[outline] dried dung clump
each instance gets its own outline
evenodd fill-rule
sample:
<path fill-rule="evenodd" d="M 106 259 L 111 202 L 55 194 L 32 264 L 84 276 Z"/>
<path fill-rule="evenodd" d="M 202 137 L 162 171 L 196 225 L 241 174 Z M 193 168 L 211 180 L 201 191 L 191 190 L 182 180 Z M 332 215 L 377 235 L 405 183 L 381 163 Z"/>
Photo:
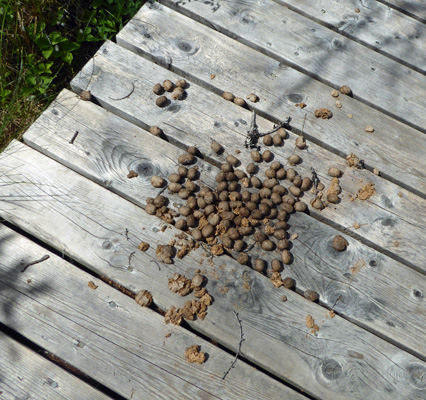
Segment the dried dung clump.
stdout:
<path fill-rule="evenodd" d="M 174 255 L 174 250 L 172 246 L 168 245 L 158 245 L 157 249 L 156 250 L 156 256 L 158 260 L 166 264 L 172 264 L 172 259 Z"/>
<path fill-rule="evenodd" d="M 316 326 L 314 319 L 311 315 L 307 315 L 306 318 L 306 327 L 309 329 L 311 329 L 311 333 L 314 334 L 319 331 L 319 328 L 317 324 Z"/>
<path fill-rule="evenodd" d="M 187 362 L 192 363 L 202 364 L 206 361 L 206 356 L 204 352 L 200 352 L 200 346 L 198 345 L 192 345 L 185 350 L 185 358 Z"/>
<path fill-rule="evenodd" d="M 329 119 L 332 117 L 332 112 L 328 109 L 324 108 L 320 108 L 322 109 L 315 110 L 315 116 L 316 118 Z"/>
<path fill-rule="evenodd" d="M 333 246 L 334 250 L 341 252 L 345 250 L 349 243 L 347 241 L 343 236 L 339 235 L 338 235 L 334 238 L 333 242 Z"/>
<path fill-rule="evenodd" d="M 192 284 L 191 280 L 177 273 L 175 273 L 172 278 L 169 278 L 168 283 L 168 287 L 172 292 L 177 293 L 182 296 L 185 296 L 191 292 L 192 288 Z"/>
<path fill-rule="evenodd" d="M 144 252 L 148 250 L 150 246 L 147 242 L 141 241 L 141 242 L 138 246 L 138 248 L 139 250 Z"/>
<path fill-rule="evenodd" d="M 146 290 L 142 290 L 137 293 L 135 299 L 136 303 L 144 307 L 147 307 L 152 304 L 153 298 L 152 294 L 148 291 Z"/>
<path fill-rule="evenodd" d="M 369 182 L 360 189 L 358 191 L 358 198 L 361 200 L 366 200 L 368 199 L 375 194 L 375 184 L 371 182 Z"/>

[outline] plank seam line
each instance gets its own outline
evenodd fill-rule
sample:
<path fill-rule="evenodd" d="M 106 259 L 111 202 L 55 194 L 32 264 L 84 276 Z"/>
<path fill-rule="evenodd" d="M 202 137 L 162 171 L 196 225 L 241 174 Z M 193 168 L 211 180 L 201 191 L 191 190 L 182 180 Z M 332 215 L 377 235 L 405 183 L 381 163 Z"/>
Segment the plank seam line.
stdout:
<path fill-rule="evenodd" d="M 419 21 L 426 24 L 426 19 L 424 19 L 409 11 L 397 6 L 390 3 L 385 0 L 375 0 L 387 6 L 388 7 L 393 9 L 401 13 Z"/>
<path fill-rule="evenodd" d="M 389 58 L 390 59 L 423 75 L 426 75 L 426 72 L 412 64 L 409 63 L 369 43 L 352 35 L 337 27 L 332 24 L 322 20 L 301 10 L 300 10 L 288 3 L 283 0 L 271 0 L 278 5 L 285 7 L 298 14 L 304 17 L 317 23 L 322 26 L 335 32 L 345 37 L 370 49 L 376 52 Z"/>
<path fill-rule="evenodd" d="M 233 32 L 223 27 L 220 27 L 215 29 L 221 33 L 265 55 L 290 67 L 318 81 L 327 85 L 333 89 L 339 89 L 339 87 L 335 86 L 331 81 L 327 80 L 312 72 L 308 71 L 304 68 L 288 60 L 281 56 L 277 55 L 270 51 Z M 378 106 L 378 105 L 360 97 L 354 94 L 352 98 L 394 119 L 423 133 L 426 133 L 426 128 L 423 128 L 392 113 L 385 109 Z M 195 14 L 190 11 L 183 9 L 179 6 L 175 6 L 174 4 L 170 4 L 168 0 L 157 0 L 162 4 L 206 26 L 208 26 L 206 19 Z"/>
<path fill-rule="evenodd" d="M 0 321 L 0 332 L 22 345 L 26 348 L 36 353 L 51 363 L 57 366 L 68 373 L 69 373 L 78 379 L 84 382 L 93 388 L 98 390 L 110 398 L 117 400 L 126 400 L 123 396 L 99 382 L 72 365 L 72 364 L 64 360 L 53 353 L 45 349 L 41 346 L 25 337 L 25 336 Z"/>

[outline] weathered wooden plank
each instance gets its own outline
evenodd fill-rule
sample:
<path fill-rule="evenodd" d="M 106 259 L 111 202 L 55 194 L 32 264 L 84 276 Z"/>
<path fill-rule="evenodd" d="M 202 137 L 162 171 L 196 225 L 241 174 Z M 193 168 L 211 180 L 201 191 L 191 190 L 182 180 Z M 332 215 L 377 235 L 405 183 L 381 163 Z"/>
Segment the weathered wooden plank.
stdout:
<path fill-rule="evenodd" d="M 377 0 L 379 2 L 394 8 L 399 11 L 404 13 L 426 24 L 426 10 L 424 6 L 421 1 L 415 0 Z"/>
<path fill-rule="evenodd" d="M 74 89 L 79 92 L 90 83 L 89 90 L 105 108 L 142 127 L 159 125 L 170 139 L 180 143 L 184 147 L 196 144 L 202 153 L 223 161 L 226 154 L 234 154 L 237 149 L 243 150 L 238 156 L 243 166 L 251 162 L 250 153 L 244 149 L 244 142 L 251 119 L 250 112 L 231 103 L 218 99 L 216 95 L 190 82 L 187 98 L 183 101 L 177 101 L 164 108 L 160 108 L 155 105 L 155 97 L 152 88 L 155 83 L 169 78 L 175 80 L 178 76 L 109 42 L 95 55 L 96 65 L 94 74 L 91 60 L 72 82 Z M 338 206 L 328 208 L 320 212 L 311 209 L 311 214 L 367 240 L 389 254 L 421 271 L 425 271 L 426 244 L 420 240 L 426 227 L 426 217 L 422 217 L 425 201 L 366 170 L 359 171 L 349 168 L 343 160 L 311 142 L 307 151 L 293 147 L 296 135 L 289 133 L 290 137 L 286 145 L 276 148 L 275 159 L 287 165 L 287 157 L 294 153 L 302 157 L 303 163 L 296 168 L 300 175 L 311 176 L 311 166 L 316 170 L 324 184 L 328 185 L 331 179 L 327 173 L 329 167 L 338 166 L 344 173 L 340 184 L 343 190 L 342 201 Z M 369 180 L 377 185 L 377 194 L 367 202 L 357 201 L 350 201 L 349 194 L 355 194 Z M 130 87 L 132 82 L 136 82 L 135 86 L 134 97 L 125 101 L 111 101 L 111 97 L 116 96 L 115 89 L 118 85 Z M 209 147 L 213 140 L 219 140 L 225 148 L 225 155 L 215 156 Z M 271 123 L 258 117 L 259 131 L 264 132 L 272 128 Z M 313 194 L 305 191 L 304 198 L 307 203 L 312 198 Z M 360 229 L 354 229 L 354 222 L 365 225 Z M 409 207 L 400 207 L 405 199 L 410 203 Z M 418 202 L 418 206 L 411 207 L 413 202 Z M 260 168 L 262 172 L 266 167 L 262 164 Z M 425 222 L 419 224 L 419 217 Z M 125 65 L 126 73 L 122 72 Z"/>
<path fill-rule="evenodd" d="M 64 370 L 58 366 L 48 361 L 41 356 L 25 347 L 4 334 L 0 332 L 0 397 L 4 400 L 28 399 L 32 398 L 50 400 L 52 399 L 77 400 L 85 399 L 102 400 L 110 399 L 110 397 L 103 394 Z"/>
<path fill-rule="evenodd" d="M 418 315 L 410 310 L 417 302 L 415 293 L 423 292 L 426 287 L 416 285 L 426 280 L 423 276 L 406 270 L 404 266 L 374 251 L 369 250 L 354 241 L 353 251 L 338 254 L 331 249 L 330 241 L 337 232 L 312 218 L 292 216 L 290 224 L 294 226 L 291 232 L 300 235 L 294 244 L 295 264 L 287 269 L 286 274 L 297 280 L 299 290 L 315 289 L 329 308 L 335 305 L 337 299 L 342 296 L 336 309 L 340 313 L 354 320 L 418 353 L 426 353 L 423 338 L 426 332 L 422 330 L 426 323 L 420 323 Z M 176 170 L 176 165 L 170 160 L 176 160 L 180 153 L 177 148 L 161 141 L 144 131 L 90 103 L 79 101 L 75 95 L 64 90 L 56 101 L 37 121 L 24 136 L 25 141 L 37 149 L 89 178 L 98 182 L 139 205 L 145 206 L 147 197 L 157 196 L 159 189 L 153 189 L 149 182 L 151 174 L 159 174 L 165 177 Z M 392 304 L 387 301 L 390 296 L 401 296 L 400 286 L 395 286 L 389 291 L 388 275 L 407 288 L 414 288 L 404 293 L 404 304 L 410 304 L 408 308 L 399 307 L 396 313 Z M 198 159 L 197 165 L 202 173 L 203 182 L 212 187 L 218 169 Z M 254 257 L 261 257 L 269 261 L 277 257 L 276 253 L 271 254 L 256 248 L 250 253 Z M 78 142 L 70 146 L 67 140 L 69 134 L 68 125 L 79 130 Z M 141 173 L 138 179 L 125 179 L 129 164 Z M 372 292 L 385 305 L 382 311 L 369 296 Z M 184 203 L 178 196 L 168 194 L 171 205 Z M 377 274 L 373 271 L 377 265 L 387 265 L 386 270 Z M 318 271 L 317 254 L 321 254 L 321 275 Z M 128 164 L 121 168 L 119 160 L 128 159 Z M 155 169 L 160 160 L 164 160 L 162 169 Z M 84 153 L 90 153 L 90 158 L 78 156 Z M 100 163 L 92 160 L 102 160 L 102 168 L 98 167 Z M 60 111 L 55 116 L 54 110 Z M 369 279 L 374 274 L 374 280 Z M 370 317 L 375 313 L 375 318 Z"/>
<path fill-rule="evenodd" d="M 1 279 L 0 308 L 0 320 L 54 353 L 123 396 L 130 399 L 165 398 L 183 398 L 276 399 L 283 395 L 300 400 L 305 397 L 239 360 L 226 379 L 222 381 L 222 377 L 234 358 L 224 351 L 180 327 L 164 325 L 162 316 L 149 309 L 140 307 L 132 299 L 50 253 L 48 260 L 30 267 L 22 274 L 22 265 L 46 254 L 46 250 L 20 235 L 1 225 L 0 230 L 1 251 L 0 272 Z M 192 365 L 184 360 L 185 348 L 197 343 L 209 357 L 204 365 Z M 49 398 L 49 379 L 57 383 L 51 386 L 61 393 L 62 382 L 57 380 L 56 376 L 46 375 L 38 385 L 43 392 L 38 398 Z M 100 397 L 82 395 L 86 385 L 81 382 L 81 388 L 72 396 L 66 398 L 70 386 L 61 398 L 95 399 Z M 9 353 L 16 354 L 14 346 L 8 349 Z M 98 287 L 87 287 L 90 281 Z M 75 383 L 71 378 L 68 387 Z M 23 380 L 24 385 L 31 384 Z"/>
<path fill-rule="evenodd" d="M 324 0 L 309 1 L 305 0 L 273 0 L 277 3 L 288 7 L 293 11 L 324 25 L 362 44 L 366 45 L 399 62 L 422 73 L 426 73 L 426 60 L 425 56 L 426 50 L 426 25 L 399 12 L 375 0 L 339 0 L 331 2 Z"/>
<path fill-rule="evenodd" d="M 426 348 L 423 338 L 426 334 L 426 320 L 419 316 L 417 310 L 419 294 L 426 292 L 426 279 L 418 273 L 408 270 L 402 265 L 352 240 L 348 251 L 340 254 L 331 249 L 331 240 L 336 235 L 336 231 L 313 219 L 303 215 L 294 215 L 290 219 L 291 232 L 299 235 L 292 251 L 296 258 L 295 263 L 284 272 L 296 280 L 299 290 L 314 289 L 320 294 L 322 302 L 329 307 L 336 306 L 336 311 L 348 318 L 419 354 L 426 354 Z M 135 203 L 144 206 L 147 197 L 156 195 L 159 189 L 153 189 L 149 182 L 151 174 L 161 173 L 164 178 L 174 171 L 171 164 L 170 169 L 156 170 L 155 165 L 163 158 L 165 165 L 180 154 L 176 148 L 154 138 L 144 131 L 90 103 L 79 101 L 77 97 L 64 90 L 57 100 L 24 135 L 25 140 L 40 151 L 60 161 L 66 159 L 67 166 L 87 177 L 98 182 L 107 182 L 110 189 L 118 193 L 127 192 L 126 198 Z M 144 168 L 135 167 L 142 174 L 136 179 L 124 181 L 121 177 L 126 176 L 127 168 L 120 169 L 118 160 L 126 159 L 139 161 Z M 211 184 L 218 170 L 199 160 L 196 165 L 201 169 L 204 182 Z M 254 258 L 261 257 L 270 262 L 277 254 L 263 251 L 257 247 L 250 253 Z M 69 134 L 67 125 L 79 130 L 79 139 L 71 147 L 67 141 Z M 171 204 L 182 204 L 182 199 L 169 194 Z M 389 275 L 400 285 L 389 286 Z M 90 160 L 103 160 L 101 169 Z M 82 152 L 90 153 L 90 159 L 78 156 Z M 150 154 L 151 160 L 144 158 L 143 154 Z M 403 304 L 395 310 L 393 303 Z M 402 294 L 401 287 L 407 288 Z M 60 112 L 55 116 L 54 109 Z M 376 294 L 372 300 L 371 293 Z"/>
<path fill-rule="evenodd" d="M 426 83 L 423 75 L 334 32 L 323 26 L 269 0 L 237 0 L 230 2 L 192 2 L 177 0 L 161 0 L 161 2 L 180 12 L 246 44 L 335 88 L 345 85 L 351 86 L 355 98 L 425 133 L 426 121 L 425 102 L 421 95 L 426 91 Z M 145 6 L 157 7 L 155 2 Z"/>
<path fill-rule="evenodd" d="M 409 185 L 411 190 L 426 197 L 426 176 L 421 172 L 426 169 L 424 135 L 349 97 L 340 98 L 344 106 L 340 110 L 334 106 L 335 99 L 331 97 L 329 88 L 291 68 L 285 68 L 278 62 L 268 57 L 163 6 L 153 9 L 144 6 L 117 36 L 118 44 L 190 78 L 194 82 L 219 94 L 229 90 L 242 98 L 252 91 L 260 95 L 260 102 L 250 105 L 253 109 L 274 120 L 282 119 L 283 115 L 289 115 L 293 118 L 291 124 L 295 130 L 304 132 L 305 136 L 340 155 L 353 153 L 360 154 L 368 166 L 379 169 L 382 175 L 403 186 Z M 312 114 L 322 104 L 333 110 L 334 117 L 325 124 L 322 120 L 318 121 Z M 196 51 L 185 52 L 181 50 L 182 34 Z M 307 107 L 302 110 L 294 107 L 293 96 L 308 103 Z M 364 127 L 371 124 L 375 129 L 375 134 L 366 134 Z M 306 80 L 302 89 L 298 83 L 302 80 Z M 347 119 L 347 112 L 352 113 L 353 118 Z M 395 147 L 402 148 L 400 152 L 395 152 Z M 211 77 L 212 71 L 216 74 L 212 81 Z M 211 64 L 211 68 L 207 69 L 205 64 Z M 178 32 L 174 26 L 181 26 Z M 242 71 L 239 66 L 245 66 Z"/>
<path fill-rule="evenodd" d="M 214 298 L 214 303 L 208 310 L 206 320 L 190 322 L 193 327 L 231 348 L 236 349 L 240 336 L 232 310 L 238 310 L 242 323 L 245 339 L 242 345 L 242 353 L 246 358 L 319 398 L 364 398 L 379 399 L 388 397 L 422 399 L 426 384 L 420 379 L 426 370 L 425 363 L 374 335 L 339 317 L 326 318 L 323 308 L 290 291 L 274 289 L 267 278 L 225 257 L 200 264 L 203 250 L 199 248 L 191 252 L 183 260 L 177 259 L 166 267 L 150 261 L 154 260 L 155 244 L 168 243 L 179 231 L 169 226 L 164 232 L 158 219 L 147 215 L 143 210 L 24 145 L 15 142 L 0 156 L 2 216 L 25 229 L 36 233 L 39 238 L 70 255 L 90 268 L 114 279 L 134 291 L 143 288 L 151 290 L 157 305 L 163 308 L 185 302 L 185 298 L 179 299 L 167 289 L 167 278 L 177 271 L 191 277 L 197 268 L 205 268 L 208 279 L 207 288 Z M 128 310 L 124 299 L 101 296 L 105 308 L 119 304 L 114 309 L 121 310 L 120 323 Z M 310 333 L 305 320 L 310 314 L 320 326 L 317 336 Z M 146 252 L 135 251 L 141 238 L 152 245 Z M 123 329 L 121 323 L 115 333 L 122 336 Z M 82 317 L 86 318 L 85 312 L 90 303 L 84 302 L 84 312 Z M 280 298 L 285 293 L 289 301 L 283 303 Z M 129 269 L 129 255 L 135 252 Z"/>

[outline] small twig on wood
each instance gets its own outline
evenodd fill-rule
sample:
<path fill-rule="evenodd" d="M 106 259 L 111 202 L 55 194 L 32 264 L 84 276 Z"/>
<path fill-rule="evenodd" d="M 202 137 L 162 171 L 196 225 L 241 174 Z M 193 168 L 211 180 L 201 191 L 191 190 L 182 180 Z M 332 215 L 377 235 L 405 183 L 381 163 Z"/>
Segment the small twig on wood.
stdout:
<path fill-rule="evenodd" d="M 332 307 L 330 308 L 333 309 L 334 309 L 335 306 L 340 299 L 341 299 L 342 295 L 340 295 L 336 300 Z"/>
<path fill-rule="evenodd" d="M 161 269 L 158 262 L 155 260 L 150 260 L 150 262 L 154 262 L 157 266 L 160 271 L 161 271 Z"/>
<path fill-rule="evenodd" d="M 129 94 L 121 98 L 113 98 L 109 97 L 111 100 L 116 101 L 122 100 L 127 98 L 131 96 L 133 93 L 135 89 L 135 86 L 133 82 L 132 83 L 132 89 Z"/>
<path fill-rule="evenodd" d="M 240 354 L 242 343 L 244 341 L 243 334 L 242 324 L 238 314 L 234 309 L 233 312 L 238 322 L 240 329 L 240 338 L 237 352 L 235 357 L 228 370 L 227 370 L 222 378 L 223 380 L 225 379 L 227 375 L 234 366 Z"/>
<path fill-rule="evenodd" d="M 128 258 L 128 263 L 130 267 L 131 265 L 131 260 L 135 253 L 136 252 L 131 252 Z"/>
<path fill-rule="evenodd" d="M 304 118 L 302 126 L 301 135 L 303 138 L 303 132 L 306 119 L 306 117 L 307 113 L 306 115 L 305 113 Z"/>
<path fill-rule="evenodd" d="M 73 144 L 76 138 L 79 133 L 79 131 L 76 131 L 71 139 L 70 139 L 69 143 L 72 144 Z"/>
<path fill-rule="evenodd" d="M 312 177 L 313 186 L 315 191 L 317 190 L 318 182 L 319 184 L 319 179 L 315 170 L 313 167 L 311 167 Z"/>
<path fill-rule="evenodd" d="M 130 240 L 129 235 L 129 231 L 126 227 L 125 232 L 125 236 L 128 242 Z"/>
<path fill-rule="evenodd" d="M 281 122 L 277 125 L 274 125 L 274 128 L 272 130 L 262 133 L 258 132 L 258 127 L 256 123 L 256 115 L 255 110 L 253 110 L 251 123 L 250 128 L 247 132 L 247 137 L 245 143 L 246 148 L 257 148 L 258 139 L 262 137 L 273 133 L 283 127 L 289 129 L 290 125 L 291 117 L 288 117 L 285 121 Z"/>
<path fill-rule="evenodd" d="M 50 258 L 50 256 L 48 255 L 44 255 L 44 256 L 37 260 L 29 263 L 25 265 L 21 272 L 24 272 L 27 268 L 31 266 L 42 262 Z"/>

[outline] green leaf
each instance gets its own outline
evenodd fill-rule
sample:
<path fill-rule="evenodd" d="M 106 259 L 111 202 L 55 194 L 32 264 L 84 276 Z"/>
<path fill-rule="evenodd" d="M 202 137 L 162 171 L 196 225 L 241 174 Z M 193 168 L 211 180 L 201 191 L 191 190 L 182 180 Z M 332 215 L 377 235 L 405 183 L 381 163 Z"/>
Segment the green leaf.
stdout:
<path fill-rule="evenodd" d="M 70 64 L 71 64 L 72 60 L 73 60 L 73 56 L 72 53 L 69 52 L 62 56 L 62 60 L 67 63 Z"/>
<path fill-rule="evenodd" d="M 67 39 L 67 40 L 60 44 L 60 48 L 65 51 L 67 52 L 71 52 L 81 47 L 80 46 L 78 43 L 74 42 L 71 41 Z"/>
<path fill-rule="evenodd" d="M 53 32 L 49 35 L 52 45 L 54 45 L 68 40 L 64 37 L 58 32 Z"/>
<path fill-rule="evenodd" d="M 44 56 L 47 60 L 51 56 L 53 51 L 53 47 L 49 47 L 51 48 L 48 48 L 44 50 L 42 50 L 43 57 Z"/>
<path fill-rule="evenodd" d="M 46 49 L 52 46 L 48 39 L 43 36 L 35 39 L 35 42 L 38 47 L 42 50 Z"/>

